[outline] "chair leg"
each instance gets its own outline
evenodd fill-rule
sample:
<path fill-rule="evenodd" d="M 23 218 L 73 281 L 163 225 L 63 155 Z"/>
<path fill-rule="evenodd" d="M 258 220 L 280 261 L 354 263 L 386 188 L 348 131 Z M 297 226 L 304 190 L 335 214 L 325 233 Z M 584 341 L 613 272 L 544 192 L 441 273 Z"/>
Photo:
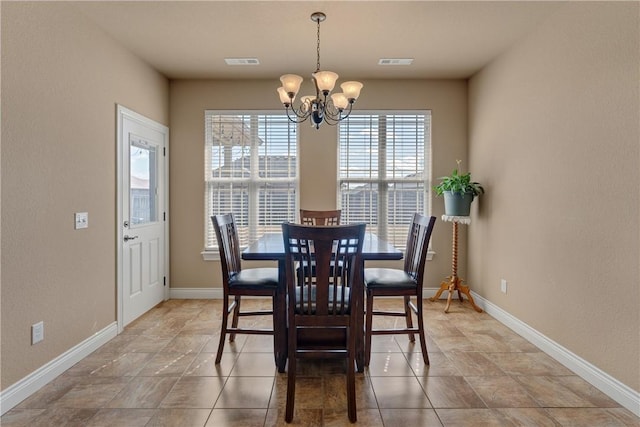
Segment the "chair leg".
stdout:
<path fill-rule="evenodd" d="M 356 397 L 355 388 L 355 368 L 356 370 L 355 361 L 355 342 L 352 342 L 350 346 L 349 352 L 349 356 L 347 360 L 347 395 L 348 417 L 351 423 L 355 423 L 357 420 Z M 352 335 L 351 330 L 347 334 Z M 352 340 L 351 336 L 347 339 Z M 355 338 L 352 339 L 355 341 Z"/>
<path fill-rule="evenodd" d="M 293 418 L 295 398 L 295 390 L 296 368 L 296 360 L 295 356 L 290 355 L 288 362 L 287 392 L 286 400 L 285 421 L 289 424 Z"/>
<path fill-rule="evenodd" d="M 215 364 L 219 364 L 222 356 L 225 343 L 225 340 L 227 332 L 228 316 L 229 305 L 228 301 L 228 297 L 225 296 L 223 299 L 222 322 L 219 343 L 216 357 Z"/>
<path fill-rule="evenodd" d="M 276 330 L 278 323 L 278 315 L 277 317 L 278 312 L 277 308 L 278 308 L 276 300 L 276 296 L 275 293 L 272 297 L 272 318 L 273 332 L 274 330 L 273 337 L 273 341 L 274 349 L 278 349 L 278 342 Z M 278 367 L 278 372 L 284 372 L 284 369 L 280 370 L 280 362 L 278 353 L 274 350 L 274 358 L 277 369 Z"/>
<path fill-rule="evenodd" d="M 410 304 L 410 296 L 404 296 L 404 305 L 407 329 L 412 329 L 413 327 L 412 316 L 412 310 Z M 409 333 L 409 336 L 410 342 L 415 342 L 415 336 L 413 333 Z"/>
<path fill-rule="evenodd" d="M 418 296 L 417 303 L 416 301 L 417 310 L 419 337 L 423 358 L 425 365 L 430 365 L 427 349 L 426 341 L 425 336 L 425 332 L 423 314 L 423 302 L 421 296 Z"/>
<path fill-rule="evenodd" d="M 239 314 L 240 312 L 241 296 L 237 295 L 235 297 L 235 307 L 233 313 L 232 324 L 232 328 L 237 328 L 238 326 Z M 231 333 L 230 336 L 229 341 L 234 343 L 235 339 L 236 333 Z"/>
<path fill-rule="evenodd" d="M 369 366 L 371 355 L 372 328 L 373 310 L 373 293 L 367 289 L 366 296 L 366 301 L 367 307 L 366 307 L 365 330 L 365 361 L 364 365 Z"/>

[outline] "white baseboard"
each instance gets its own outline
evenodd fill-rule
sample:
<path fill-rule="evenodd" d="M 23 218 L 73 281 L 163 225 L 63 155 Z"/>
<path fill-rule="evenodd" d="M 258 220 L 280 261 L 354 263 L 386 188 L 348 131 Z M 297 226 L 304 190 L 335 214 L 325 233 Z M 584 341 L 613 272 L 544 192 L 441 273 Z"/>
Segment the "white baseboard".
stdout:
<path fill-rule="evenodd" d="M 170 294 L 170 299 L 223 299 L 223 288 L 170 288 L 169 292 Z"/>
<path fill-rule="evenodd" d="M 640 417 L 640 392 L 634 390 L 622 383 L 603 371 L 539 332 L 489 301 L 472 291 L 472 295 L 477 305 L 484 309 L 488 314 L 508 327 L 585 380 L 604 393 L 619 404 Z"/>
<path fill-rule="evenodd" d="M 439 288 L 423 288 L 423 298 L 429 298 L 434 297 Z M 448 294 L 448 292 L 443 292 L 441 296 L 440 295 L 440 299 L 446 299 Z"/>
<path fill-rule="evenodd" d="M 71 367 L 117 335 L 117 323 L 114 322 L 103 329 L 49 362 L 19 381 L 0 392 L 0 415 L 5 413 Z"/>

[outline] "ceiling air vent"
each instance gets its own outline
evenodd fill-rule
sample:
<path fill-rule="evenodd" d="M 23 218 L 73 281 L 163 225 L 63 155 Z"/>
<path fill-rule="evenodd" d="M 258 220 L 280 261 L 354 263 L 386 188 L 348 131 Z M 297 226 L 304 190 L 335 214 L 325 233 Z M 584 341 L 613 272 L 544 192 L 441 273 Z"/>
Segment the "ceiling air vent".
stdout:
<path fill-rule="evenodd" d="M 411 65 L 413 60 L 413 58 L 383 58 L 379 60 L 378 65 Z"/>
<path fill-rule="evenodd" d="M 225 61 L 227 65 L 259 65 L 259 60 L 256 58 L 225 58 Z"/>

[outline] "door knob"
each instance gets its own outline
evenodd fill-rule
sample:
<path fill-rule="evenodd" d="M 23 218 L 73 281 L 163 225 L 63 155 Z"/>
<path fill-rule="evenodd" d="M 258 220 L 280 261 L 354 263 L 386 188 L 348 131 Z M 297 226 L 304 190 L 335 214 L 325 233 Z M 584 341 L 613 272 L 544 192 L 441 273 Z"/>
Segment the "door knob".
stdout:
<path fill-rule="evenodd" d="M 126 242 L 130 240 L 133 240 L 139 237 L 140 236 L 131 236 L 125 235 L 124 237 L 124 241 Z"/>

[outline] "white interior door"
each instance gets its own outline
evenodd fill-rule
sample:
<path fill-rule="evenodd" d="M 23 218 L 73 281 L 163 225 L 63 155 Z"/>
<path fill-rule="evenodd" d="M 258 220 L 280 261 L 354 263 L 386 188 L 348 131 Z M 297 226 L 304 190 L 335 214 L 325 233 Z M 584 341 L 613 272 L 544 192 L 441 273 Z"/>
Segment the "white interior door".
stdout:
<path fill-rule="evenodd" d="M 121 106 L 118 106 L 119 185 L 118 264 L 120 282 L 118 287 L 119 301 L 119 325 L 120 329 L 165 299 L 167 295 L 168 257 L 168 231 L 166 217 L 168 180 L 167 161 L 168 128 Z"/>

